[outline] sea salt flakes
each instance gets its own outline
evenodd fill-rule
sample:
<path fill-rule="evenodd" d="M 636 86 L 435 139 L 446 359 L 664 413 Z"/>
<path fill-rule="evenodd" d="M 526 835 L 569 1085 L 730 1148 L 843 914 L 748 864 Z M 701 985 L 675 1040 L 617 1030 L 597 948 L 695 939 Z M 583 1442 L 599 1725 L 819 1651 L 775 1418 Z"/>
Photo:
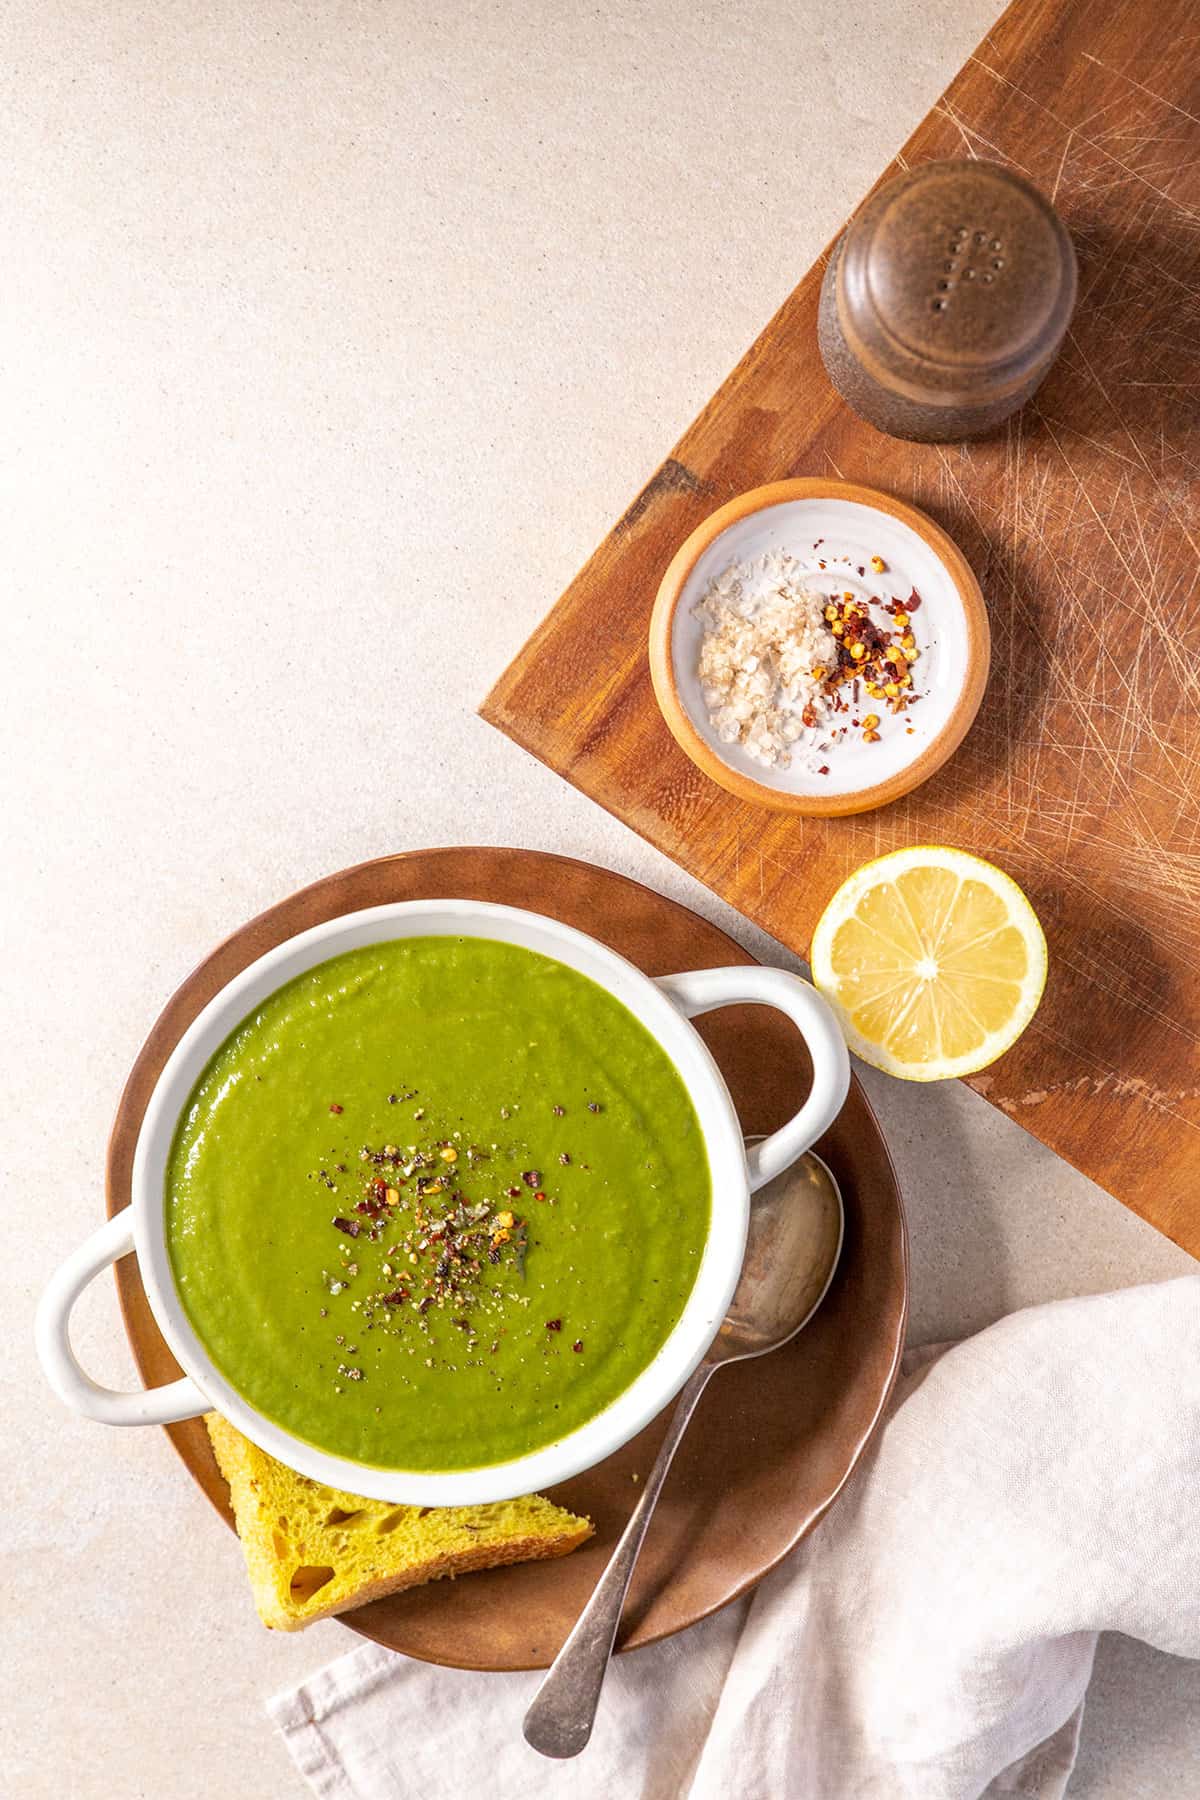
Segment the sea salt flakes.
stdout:
<path fill-rule="evenodd" d="M 835 668 L 838 646 L 823 617 L 826 597 L 807 588 L 801 563 L 786 552 L 768 552 L 753 561 L 731 564 L 715 578 L 692 611 L 704 625 L 698 672 L 710 722 L 721 742 L 741 745 L 751 757 L 768 767 L 789 768 L 794 751 L 815 748 L 818 729 L 827 716 L 821 673 Z"/>

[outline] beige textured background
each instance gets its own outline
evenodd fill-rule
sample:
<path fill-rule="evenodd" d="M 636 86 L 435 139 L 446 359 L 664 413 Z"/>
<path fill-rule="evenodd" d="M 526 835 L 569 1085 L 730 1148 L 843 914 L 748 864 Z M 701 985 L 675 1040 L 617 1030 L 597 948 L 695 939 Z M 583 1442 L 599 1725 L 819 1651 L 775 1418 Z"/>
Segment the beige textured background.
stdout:
<path fill-rule="evenodd" d="M 124 1073 L 148 1024 L 180 976 L 228 929 L 290 889 L 344 863 L 422 842 L 515 841 L 587 856 L 643 878 L 738 930 L 727 909 L 475 719 L 472 707 L 535 622 L 945 84 L 995 15 L 992 0 L 808 0 L 808 4 L 473 4 L 47 0 L 1 8 L 2 488 L 3 1100 L 8 1353 L 3 1363 L 6 1589 L 0 1617 L 0 1790 L 15 1797 L 298 1800 L 302 1791 L 260 1703 L 355 1640 L 331 1624 L 296 1640 L 268 1638 L 253 1620 L 235 1546 L 182 1475 L 161 1433 L 113 1433 L 68 1417 L 41 1387 L 28 1345 L 32 1303 L 52 1264 L 99 1218 L 103 1142 Z M 1158 1278 L 1196 1265 L 963 1090 L 911 1091 L 872 1081 L 910 1201 L 916 1339 L 963 1332 L 1029 1300 Z M 1195 1794 L 1200 1756 L 1200 1669 L 1113 1640 L 1103 1646 L 1075 1789 L 1081 1800 Z M 132 1373 L 107 1283 L 87 1297 L 78 1340 L 96 1374 L 120 1383 Z"/>

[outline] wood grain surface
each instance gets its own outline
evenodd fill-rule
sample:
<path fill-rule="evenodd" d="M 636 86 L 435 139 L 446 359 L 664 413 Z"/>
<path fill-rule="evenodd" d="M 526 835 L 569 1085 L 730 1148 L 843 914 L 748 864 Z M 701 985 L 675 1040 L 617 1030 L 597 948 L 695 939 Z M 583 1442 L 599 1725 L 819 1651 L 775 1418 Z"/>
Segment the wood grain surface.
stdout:
<path fill-rule="evenodd" d="M 1200 607 L 1196 597 L 1200 494 L 1200 15 L 1193 0 L 1016 0 L 882 178 L 925 159 L 966 154 L 1009 162 L 1051 195 L 1072 235 L 1080 261 L 1080 304 L 1057 365 L 1030 405 L 994 439 L 965 446 L 915 445 L 885 438 L 851 414 L 828 385 L 815 342 L 821 258 L 621 519 L 484 703 L 482 714 L 787 944 L 803 952 L 824 903 L 847 872 L 872 855 L 925 840 L 961 845 L 996 860 L 1026 887 L 1046 926 L 1052 965 L 1043 1009 L 1018 1046 L 971 1085 L 1183 1246 L 1200 1255 L 1200 1191 L 1193 1177 L 1200 1143 Z M 655 590 L 673 552 L 702 517 L 747 487 L 798 475 L 833 475 L 882 487 L 924 508 L 956 538 L 979 576 L 992 618 L 993 672 L 976 726 L 956 756 L 928 785 L 880 813 L 840 820 L 790 819 L 731 796 L 704 778 L 678 750 L 654 706 L 645 637 Z"/>
<path fill-rule="evenodd" d="M 618 1648 L 632 1648 L 674 1633 L 726 1604 L 763 1576 L 817 1523 L 839 1492 L 875 1429 L 898 1368 L 907 1309 L 907 1249 L 901 1197 L 888 1153 L 862 1087 L 855 1081 L 842 1114 L 818 1147 L 838 1179 L 845 1205 L 846 1235 L 834 1282 L 817 1315 L 796 1340 L 765 1358 L 723 1369 L 710 1385 L 672 1467 L 635 1573 Z M 240 928 L 192 972 L 157 1019 L 125 1085 L 109 1143 L 106 1187 L 109 1216 L 129 1204 L 136 1138 L 157 1077 L 186 1026 L 230 978 L 266 950 L 324 919 L 396 900 L 455 897 L 494 901 L 541 912 L 588 932 L 652 974 L 754 961 L 719 929 L 679 905 L 620 875 L 563 857 L 500 848 L 442 849 L 386 857 L 334 874 L 296 893 Z M 342 1622 L 381 1644 L 428 1661 L 481 1670 L 544 1667 L 552 1660 L 583 1607 L 620 1536 L 666 1428 L 670 1408 L 614 1456 L 551 1491 L 552 1498 L 594 1520 L 596 1536 L 566 1559 L 481 1572 L 400 1593 L 345 1615 Z M 747 1134 L 773 1131 L 797 1109 L 807 1090 L 810 1068 L 798 1033 L 781 1013 L 755 1005 L 725 1008 L 696 1022 L 723 1072 Z M 140 1373 L 149 1387 L 172 1381 L 180 1372 L 149 1307 L 132 1255 L 115 1265 L 123 1315 Z M 227 1523 L 233 1525 L 227 1493 L 201 1419 L 165 1428 L 190 1473 Z M 248 1586 L 230 1586 L 230 1605 L 251 1606 Z"/>

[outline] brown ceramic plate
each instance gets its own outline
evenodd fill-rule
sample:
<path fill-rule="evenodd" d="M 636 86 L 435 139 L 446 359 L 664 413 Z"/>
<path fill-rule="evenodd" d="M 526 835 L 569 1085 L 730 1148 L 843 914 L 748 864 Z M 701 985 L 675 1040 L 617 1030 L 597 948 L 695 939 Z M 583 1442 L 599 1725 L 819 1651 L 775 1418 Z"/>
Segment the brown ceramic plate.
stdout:
<path fill-rule="evenodd" d="M 919 510 L 883 492 L 843 481 L 807 478 L 772 483 L 743 494 L 717 510 L 691 533 L 667 567 L 652 611 L 648 654 L 656 697 L 671 734 L 696 766 L 727 791 L 757 804 L 808 816 L 843 816 L 885 806 L 930 778 L 957 749 L 977 714 L 990 668 L 990 630 L 979 584 L 960 550 L 939 526 Z M 738 745 L 722 743 L 710 721 L 697 674 L 703 626 L 692 610 L 712 580 L 733 563 L 741 565 L 773 551 L 785 551 L 800 562 L 805 587 L 831 598 L 848 593 L 860 600 L 906 601 L 914 588 L 921 598 L 911 624 L 921 654 L 913 668 L 916 703 L 900 715 L 867 696 L 833 723 L 846 729 L 842 741 L 834 743 L 822 732 L 813 746 L 797 745 L 787 769 L 763 766 Z M 879 742 L 867 742 L 854 724 L 873 713 L 880 719 Z"/>
<path fill-rule="evenodd" d="M 841 1183 L 846 1209 L 846 1244 L 831 1290 L 814 1321 L 794 1344 L 752 1364 L 729 1367 L 714 1379 L 678 1454 L 637 1566 L 620 1648 L 640 1646 L 680 1630 L 724 1606 L 767 1573 L 817 1522 L 846 1481 L 879 1420 L 901 1356 L 907 1299 L 907 1248 L 901 1198 L 885 1145 L 860 1085 L 854 1080 L 845 1110 L 820 1148 Z M 292 934 L 342 913 L 391 901 L 454 896 L 500 902 L 548 914 L 596 936 L 651 974 L 753 960 L 724 933 L 678 905 L 612 872 L 555 856 L 495 848 L 417 851 L 360 865 L 307 887 L 245 925 L 204 960 L 169 1001 L 133 1066 L 118 1108 L 108 1151 L 107 1204 L 109 1215 L 128 1204 L 134 1144 L 153 1084 L 179 1036 L 213 994 L 245 965 Z M 594 1519 L 596 1536 L 564 1560 L 501 1569 L 419 1588 L 347 1614 L 343 1622 L 375 1641 L 423 1660 L 472 1669 L 544 1668 L 557 1652 L 610 1554 L 665 1429 L 665 1414 L 616 1456 L 553 1491 L 553 1498 Z M 698 1023 L 723 1070 L 747 1133 L 771 1131 L 795 1110 L 808 1081 L 799 1037 L 781 1014 L 749 1005 L 711 1015 Z M 137 1363 L 146 1383 L 157 1386 L 180 1373 L 150 1314 L 133 1257 L 116 1265 L 121 1304 Z M 166 1428 L 186 1467 L 227 1523 L 233 1519 L 201 1420 Z M 230 1590 L 230 1605 L 249 1604 L 248 1595 Z"/>

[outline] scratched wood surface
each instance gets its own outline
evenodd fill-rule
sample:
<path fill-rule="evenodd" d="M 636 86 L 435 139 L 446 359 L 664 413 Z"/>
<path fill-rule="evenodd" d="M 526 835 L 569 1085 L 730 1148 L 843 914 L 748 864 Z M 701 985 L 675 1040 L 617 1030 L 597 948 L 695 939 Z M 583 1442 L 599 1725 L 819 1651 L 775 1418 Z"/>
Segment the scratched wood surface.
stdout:
<path fill-rule="evenodd" d="M 1017 1048 L 971 1085 L 1183 1246 L 1200 1255 L 1200 593 L 1200 11 L 1193 0 L 1016 0 L 889 168 L 962 153 L 1007 160 L 1051 194 L 1075 240 L 1082 274 L 1078 311 L 1060 361 L 1033 403 L 997 439 L 969 447 L 916 446 L 886 439 L 853 417 L 829 387 L 815 345 L 821 261 L 809 273 L 610 534 L 485 702 L 483 715 L 789 945 L 804 952 L 815 920 L 839 880 L 868 856 L 930 839 L 962 845 L 1000 862 L 1027 888 L 1047 927 L 1052 967 L 1043 1009 Z M 977 725 L 956 758 L 921 791 L 879 813 L 840 821 L 793 820 L 733 799 L 703 778 L 674 745 L 655 708 L 644 649 L 650 608 L 664 565 L 700 518 L 738 492 L 773 478 L 824 472 L 886 488 L 923 506 L 956 537 L 979 575 L 993 620 L 993 675 Z"/>

